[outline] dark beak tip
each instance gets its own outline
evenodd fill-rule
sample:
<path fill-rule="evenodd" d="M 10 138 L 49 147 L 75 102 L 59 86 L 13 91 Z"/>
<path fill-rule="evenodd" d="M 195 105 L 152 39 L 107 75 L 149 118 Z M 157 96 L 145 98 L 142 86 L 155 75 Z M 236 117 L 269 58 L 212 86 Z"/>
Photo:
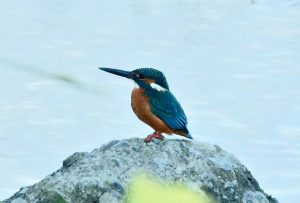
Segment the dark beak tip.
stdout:
<path fill-rule="evenodd" d="M 109 68 L 101 67 L 100 67 L 97 69 L 104 71 Z"/>
<path fill-rule="evenodd" d="M 127 71 L 116 69 L 111 68 L 99 67 L 98 69 L 112 74 L 127 78 L 130 78 L 130 73 L 131 72 Z"/>

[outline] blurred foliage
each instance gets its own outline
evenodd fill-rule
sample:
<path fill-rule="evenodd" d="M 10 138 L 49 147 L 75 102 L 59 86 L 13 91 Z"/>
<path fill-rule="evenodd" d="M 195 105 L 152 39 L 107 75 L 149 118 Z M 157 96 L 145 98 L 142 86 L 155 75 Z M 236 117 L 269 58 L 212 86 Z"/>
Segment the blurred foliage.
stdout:
<path fill-rule="evenodd" d="M 82 84 L 80 84 L 80 82 L 74 78 L 71 77 L 71 76 L 60 74 L 52 74 L 54 73 L 51 74 L 52 78 L 53 78 L 66 83 L 72 84 L 78 86 L 82 86 Z"/>
<path fill-rule="evenodd" d="M 102 90 L 84 82 L 73 76 L 69 74 L 63 73 L 52 72 L 42 68 L 43 67 L 38 67 L 33 65 L 27 64 L 24 62 L 22 62 L 7 58 L 0 56 L 0 67 L 7 67 L 22 71 L 22 72 L 38 76 L 40 78 L 50 78 L 50 79 L 64 83 L 69 86 L 80 90 L 84 90 L 84 92 L 89 92 L 99 94 L 97 93 L 102 93 Z M 97 69 L 99 68 L 95 67 L 95 70 L 98 71 Z"/>
<path fill-rule="evenodd" d="M 0 65 L 7 67 L 13 68 L 19 70 L 20 70 L 26 73 L 31 74 L 37 75 L 41 77 L 49 77 L 56 80 L 71 84 L 79 86 L 82 85 L 78 80 L 69 75 L 57 73 L 50 72 L 46 70 L 41 68 L 42 67 L 37 67 L 33 65 L 31 65 L 10 59 L 2 57 L 0 57 Z"/>
<path fill-rule="evenodd" d="M 129 186 L 128 194 L 126 198 L 126 203 L 214 203 L 214 201 L 210 198 L 203 192 L 196 192 L 189 189 L 182 185 L 168 184 L 163 184 L 151 179 L 144 176 L 141 176 L 133 180 L 133 181 Z"/>

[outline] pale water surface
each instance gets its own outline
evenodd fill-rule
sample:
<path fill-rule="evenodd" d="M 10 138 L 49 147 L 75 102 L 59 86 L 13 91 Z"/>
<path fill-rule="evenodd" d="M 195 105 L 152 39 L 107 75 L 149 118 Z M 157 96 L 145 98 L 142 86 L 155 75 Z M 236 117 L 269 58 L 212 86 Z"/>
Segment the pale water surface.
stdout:
<path fill-rule="evenodd" d="M 124 79 L 98 71 L 97 66 L 104 66 L 127 69 L 133 69 L 141 67 L 153 67 L 162 70 L 167 76 L 171 89 L 183 106 L 189 119 L 189 128 L 196 140 L 216 144 L 237 156 L 251 171 L 266 192 L 275 196 L 281 202 L 298 202 L 300 198 L 300 59 L 300 1 L 294 0 L 224 0 L 220 1 L 202 0 L 148 0 L 104 1 L 94 0 L 88 1 L 68 0 L 22 1 L 1 1 L 0 8 L 0 147 L 0 199 L 8 198 L 21 187 L 35 183 L 60 167 L 64 158 L 77 151 L 90 151 L 111 140 L 133 137 L 143 137 L 153 131 L 135 117 L 130 108 L 130 94 L 133 83 Z"/>

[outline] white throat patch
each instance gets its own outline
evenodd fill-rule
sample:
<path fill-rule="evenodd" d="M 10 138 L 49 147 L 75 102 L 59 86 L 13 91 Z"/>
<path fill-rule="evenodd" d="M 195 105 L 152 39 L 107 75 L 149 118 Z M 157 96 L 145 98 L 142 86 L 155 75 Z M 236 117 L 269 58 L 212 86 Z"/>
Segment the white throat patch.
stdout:
<path fill-rule="evenodd" d="M 135 82 L 134 83 L 134 87 L 138 89 L 141 87 Z"/>
<path fill-rule="evenodd" d="M 168 90 L 155 83 L 151 83 L 150 86 L 154 89 L 158 91 L 163 91 L 164 92 Z"/>

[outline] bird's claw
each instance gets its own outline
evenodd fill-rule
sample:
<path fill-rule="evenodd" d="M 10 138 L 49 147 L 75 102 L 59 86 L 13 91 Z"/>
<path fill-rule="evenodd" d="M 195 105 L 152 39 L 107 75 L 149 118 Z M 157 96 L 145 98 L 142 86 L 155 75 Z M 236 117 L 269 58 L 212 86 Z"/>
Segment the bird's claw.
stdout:
<path fill-rule="evenodd" d="M 160 134 L 156 132 L 154 132 L 154 133 L 149 135 L 145 138 L 145 142 L 148 143 L 153 139 L 151 138 L 155 138 L 158 139 L 162 141 L 164 140 L 164 136 L 163 136 Z"/>

